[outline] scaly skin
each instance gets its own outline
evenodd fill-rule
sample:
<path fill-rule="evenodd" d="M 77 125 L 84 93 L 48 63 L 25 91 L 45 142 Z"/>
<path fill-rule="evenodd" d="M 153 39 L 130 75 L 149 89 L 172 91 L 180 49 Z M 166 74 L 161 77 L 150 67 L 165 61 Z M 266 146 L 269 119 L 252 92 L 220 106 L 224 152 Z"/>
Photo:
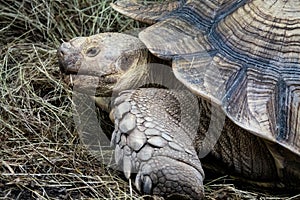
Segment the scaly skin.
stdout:
<path fill-rule="evenodd" d="M 203 181 L 204 175 L 199 158 L 193 146 L 193 140 L 187 135 L 186 130 L 176 112 L 167 112 L 171 102 L 179 102 L 172 105 L 179 111 L 184 107 L 190 107 L 189 104 L 197 104 L 197 99 L 187 94 L 187 91 L 181 91 L 151 88 L 141 88 L 143 89 L 125 91 L 117 98 L 114 104 L 115 108 L 114 112 L 115 126 L 112 143 L 116 146 L 116 162 L 122 167 L 127 179 L 133 173 L 137 173 L 135 184 L 138 189 L 147 194 L 157 194 L 162 196 L 166 196 L 176 193 L 186 195 L 196 199 L 203 197 Z"/>

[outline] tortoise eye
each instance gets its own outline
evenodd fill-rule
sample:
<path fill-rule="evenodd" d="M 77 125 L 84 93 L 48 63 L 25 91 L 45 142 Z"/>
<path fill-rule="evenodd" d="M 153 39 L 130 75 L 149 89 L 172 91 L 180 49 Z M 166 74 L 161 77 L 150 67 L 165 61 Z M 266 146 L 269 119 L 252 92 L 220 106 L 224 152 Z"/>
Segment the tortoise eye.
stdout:
<path fill-rule="evenodd" d="M 93 57 L 97 55 L 100 51 L 99 49 L 95 47 L 90 47 L 92 48 L 87 49 L 86 54 L 88 57 Z"/>

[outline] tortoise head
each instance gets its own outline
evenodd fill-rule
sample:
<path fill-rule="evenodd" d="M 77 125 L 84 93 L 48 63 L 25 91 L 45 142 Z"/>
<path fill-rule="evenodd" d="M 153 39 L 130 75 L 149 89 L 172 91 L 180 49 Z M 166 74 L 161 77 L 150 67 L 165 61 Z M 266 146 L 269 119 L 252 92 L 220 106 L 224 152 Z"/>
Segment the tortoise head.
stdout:
<path fill-rule="evenodd" d="M 80 92 L 97 96 L 110 96 L 113 89 L 121 78 L 125 76 L 133 70 L 142 70 L 137 67 L 146 63 L 148 58 L 147 56 L 148 52 L 142 42 L 137 38 L 129 35 L 117 33 L 103 33 L 87 37 L 78 37 L 71 40 L 71 41 L 62 43 L 57 52 L 59 60 L 61 72 L 63 73 L 65 82 L 72 86 L 75 86 L 80 89 Z"/>

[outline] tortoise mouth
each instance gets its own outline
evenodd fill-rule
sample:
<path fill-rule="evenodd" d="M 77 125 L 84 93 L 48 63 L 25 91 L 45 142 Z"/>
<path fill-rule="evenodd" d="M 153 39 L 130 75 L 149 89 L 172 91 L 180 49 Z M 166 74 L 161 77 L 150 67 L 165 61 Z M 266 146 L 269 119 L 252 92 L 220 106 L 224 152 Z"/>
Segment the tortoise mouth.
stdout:
<path fill-rule="evenodd" d="M 110 97 L 112 93 L 113 89 L 118 81 L 117 74 L 112 74 L 104 76 L 100 76 L 84 74 L 63 74 L 63 80 L 68 86 L 72 88 L 72 90 L 80 93 L 85 94 L 92 96 L 99 97 L 99 96 L 104 97 Z"/>
<path fill-rule="evenodd" d="M 69 72 L 67 73 L 62 73 L 63 77 L 65 82 L 72 86 L 77 85 L 81 85 L 81 83 L 90 83 L 87 85 L 93 85 L 92 82 L 95 82 L 97 79 L 97 82 L 100 82 L 104 84 L 113 84 L 117 82 L 117 73 L 108 74 L 99 76 L 99 75 L 96 74 L 84 73 Z"/>

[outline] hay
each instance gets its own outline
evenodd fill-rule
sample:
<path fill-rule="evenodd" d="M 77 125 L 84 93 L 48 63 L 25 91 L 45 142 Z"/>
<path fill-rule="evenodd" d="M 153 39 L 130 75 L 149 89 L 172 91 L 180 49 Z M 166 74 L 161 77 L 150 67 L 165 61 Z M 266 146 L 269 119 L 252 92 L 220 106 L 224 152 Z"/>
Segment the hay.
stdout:
<path fill-rule="evenodd" d="M 0 91 L 1 95 L 0 108 L 0 163 L 1 167 L 0 184 L 0 199 L 84 199 L 88 198 L 109 199 L 140 199 L 144 198 L 123 179 L 121 174 L 106 167 L 80 144 L 78 132 L 72 117 L 74 113 L 72 107 L 72 91 L 61 81 L 56 55 L 56 49 L 62 41 L 66 41 L 77 36 L 82 36 L 111 31 L 123 31 L 138 28 L 139 24 L 116 13 L 109 6 L 110 0 L 74 0 L 70 1 L 52 0 L 24 0 L 12 1 L 0 1 Z M 233 185 L 223 184 L 219 185 L 207 184 L 208 199 L 221 198 L 223 194 L 230 198 L 239 199 L 245 197 L 255 198 L 260 195 L 237 190 Z"/>
<path fill-rule="evenodd" d="M 62 40 L 68 40 L 77 36 L 89 35 L 101 32 L 130 29 L 139 24 L 120 16 L 109 8 L 110 1 L 61 1 L 26 0 L 22 1 L 0 1 L 0 68 L 1 72 L 0 89 L 1 94 L 0 111 L 0 139 L 1 143 L 0 154 L 1 171 L 0 180 L 0 197 L 7 199 L 69 199 L 88 198 L 111 199 L 130 199 L 130 188 L 124 180 L 111 173 L 80 144 L 79 137 L 74 125 L 71 97 L 72 93 L 61 80 L 56 55 L 56 50 Z M 132 196 L 133 200 L 139 197 L 135 191 Z"/>

